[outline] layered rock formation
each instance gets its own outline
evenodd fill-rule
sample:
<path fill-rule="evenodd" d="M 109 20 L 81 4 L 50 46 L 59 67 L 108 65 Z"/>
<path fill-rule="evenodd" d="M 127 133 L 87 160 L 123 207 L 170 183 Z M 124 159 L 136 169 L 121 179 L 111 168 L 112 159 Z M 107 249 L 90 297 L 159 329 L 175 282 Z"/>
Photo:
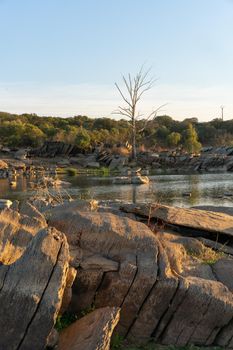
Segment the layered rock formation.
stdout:
<path fill-rule="evenodd" d="M 43 214 L 30 203 L 25 203 L 14 209 L 6 209 L 0 213 L 0 324 L 1 330 L 0 349 L 9 350 L 43 350 L 48 342 L 52 343 L 53 329 L 57 315 L 66 311 L 81 316 L 83 310 L 96 309 L 61 332 L 58 343 L 58 350 L 68 349 L 109 350 L 113 328 L 115 333 L 136 344 L 145 343 L 151 338 L 157 343 L 184 346 L 188 344 L 206 345 L 216 345 L 233 348 L 233 286 L 231 278 L 233 271 L 232 236 L 232 216 L 195 209 L 185 209 L 162 206 L 125 206 L 121 209 L 129 213 L 124 214 L 116 208 L 99 208 L 76 201 L 53 207 L 47 206 L 43 207 Z M 222 236 L 228 239 L 223 246 L 215 238 Z M 190 232 L 190 227 L 196 234 L 194 238 Z M 208 233 L 208 239 L 204 237 L 204 233 Z"/>
<path fill-rule="evenodd" d="M 231 289 L 231 283 L 226 282 L 226 277 L 220 276 L 218 264 L 225 260 L 230 267 L 233 262 L 232 258 L 221 253 L 215 253 L 201 242 L 195 238 L 179 236 L 173 232 L 154 233 L 143 223 L 105 212 L 82 212 L 72 204 L 72 211 L 67 207 L 58 207 L 49 212 L 49 224 L 66 234 L 72 252 L 73 262 L 78 271 L 77 278 L 74 284 L 72 301 L 70 307 L 77 312 L 86 307 L 93 305 L 97 307 L 116 306 L 121 308 L 121 316 L 116 332 L 135 342 L 144 342 L 152 337 L 157 342 L 164 344 L 186 345 L 191 344 L 231 346 L 233 331 L 233 299 Z"/>
<path fill-rule="evenodd" d="M 0 349 L 9 350 L 19 350 L 44 349 L 46 345 L 46 339 L 52 328 L 56 319 L 62 300 L 69 263 L 69 254 L 67 241 L 64 235 L 53 228 L 48 228 L 44 219 L 36 210 L 26 205 L 21 211 L 34 212 L 34 217 L 18 213 L 9 209 L 1 212 L 0 217 L 0 299 L 1 306 L 0 311 L 0 325 L 1 329 L 0 344 Z"/>

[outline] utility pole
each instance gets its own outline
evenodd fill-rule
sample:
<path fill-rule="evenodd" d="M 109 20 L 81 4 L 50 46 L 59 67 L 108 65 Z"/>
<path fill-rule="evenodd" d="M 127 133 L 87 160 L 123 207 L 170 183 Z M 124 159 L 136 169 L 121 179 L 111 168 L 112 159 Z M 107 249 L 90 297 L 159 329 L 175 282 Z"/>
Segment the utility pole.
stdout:
<path fill-rule="evenodd" d="M 221 107 L 220 105 L 221 111 L 221 116 L 223 122 L 224 119 L 224 108 L 226 108 L 222 105 Z"/>

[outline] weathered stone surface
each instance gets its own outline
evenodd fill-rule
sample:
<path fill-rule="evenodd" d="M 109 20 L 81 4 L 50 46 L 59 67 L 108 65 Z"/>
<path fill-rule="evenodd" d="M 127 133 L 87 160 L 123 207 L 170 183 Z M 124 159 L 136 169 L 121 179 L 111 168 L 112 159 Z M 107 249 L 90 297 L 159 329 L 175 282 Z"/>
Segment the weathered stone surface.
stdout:
<path fill-rule="evenodd" d="M 117 271 L 119 266 L 119 263 L 115 261 L 111 260 L 99 255 L 91 255 L 83 260 L 80 264 L 80 267 L 85 270 L 91 270 L 98 269 L 104 271 L 102 272 L 113 271 Z"/>
<path fill-rule="evenodd" d="M 32 238 L 24 249 L 20 249 L 20 254 L 13 256 L 16 249 L 8 249 L 8 246 L 3 244 L 1 248 L 2 252 L 1 256 L 0 275 L 0 324 L 1 330 L 0 345 L 0 349 L 8 350 L 40 350 L 44 348 L 46 344 L 46 339 L 52 328 L 61 305 L 63 293 L 65 286 L 69 257 L 68 246 L 64 235 L 59 232 L 56 229 L 46 228 L 41 230 Z M 14 234 L 15 241 L 14 245 L 21 244 L 20 238 Z M 12 233 L 8 230 L 8 236 Z M 15 214 L 9 213 L 9 216 Z"/>
<path fill-rule="evenodd" d="M 72 300 L 70 306 L 72 310 L 79 311 L 91 306 L 101 307 L 114 306 L 121 308 L 121 318 L 116 328 L 116 332 L 138 343 L 153 338 L 159 343 L 183 346 L 191 343 L 203 345 L 219 344 L 224 346 L 231 343 L 233 336 L 233 296 L 231 288 L 232 283 L 227 280 L 227 273 L 224 274 L 220 259 L 227 259 L 225 255 L 213 251 L 201 241 L 195 238 L 181 236 L 175 232 L 163 230 L 153 233 L 146 225 L 128 218 L 105 212 L 82 211 L 74 203 L 63 207 L 56 207 L 49 212 L 48 221 L 50 225 L 55 227 L 66 234 L 78 272 L 74 283 Z M 94 256 L 103 257 L 99 260 L 105 263 L 85 265 L 85 261 L 92 260 Z M 118 270 L 104 270 L 103 266 L 111 268 L 112 264 L 109 260 L 117 263 Z M 231 262 L 226 267 L 226 271 L 231 271 Z M 216 259 L 217 263 L 209 262 L 209 258 Z M 174 217 L 174 220 L 181 220 L 184 218 Z"/>
<path fill-rule="evenodd" d="M 122 308 L 120 324 L 122 334 L 126 334 L 140 307 L 156 280 L 158 267 L 157 262 L 158 251 L 157 240 L 153 233 L 142 223 L 108 213 L 86 212 L 81 212 L 72 206 L 72 212 L 69 214 L 69 209 L 59 208 L 54 208 L 50 213 L 49 224 L 55 227 L 65 233 L 71 247 L 75 246 L 87 251 L 104 256 L 105 258 L 110 259 L 123 264 L 118 273 L 110 272 L 106 272 L 104 276 L 102 270 L 87 270 L 79 269 L 73 290 L 74 292 L 71 306 L 76 308 L 81 308 L 81 305 L 89 306 L 97 300 L 104 299 L 101 295 L 107 295 L 112 285 L 106 282 L 111 274 L 115 277 L 115 273 L 118 277 L 114 283 L 116 297 Z M 122 280 L 129 283 L 121 289 L 122 284 Z M 124 275 L 131 276 L 127 282 Z M 123 266 L 127 266 L 126 271 L 122 270 Z M 117 296 L 119 292 L 119 300 Z"/>
<path fill-rule="evenodd" d="M 221 213 L 195 209 L 180 208 L 176 207 L 171 207 L 163 205 L 123 205 L 122 210 L 135 213 L 142 216 L 159 219 L 167 223 L 174 225 L 191 228 L 204 231 L 221 233 L 228 235 L 233 236 L 233 217 L 229 215 Z"/>
<path fill-rule="evenodd" d="M 58 346 L 58 350 L 109 350 L 111 337 L 113 331 L 120 318 L 120 308 L 115 308 L 107 307 L 105 308 L 101 308 L 96 310 L 72 324 L 60 334 Z"/>
<path fill-rule="evenodd" d="M 77 270 L 75 268 L 71 267 L 68 270 L 67 276 L 66 279 L 65 287 L 63 295 L 62 304 L 59 313 L 62 314 L 67 310 L 72 298 L 72 286 L 77 274 Z"/>
<path fill-rule="evenodd" d="M 0 159 L 0 170 L 8 169 L 8 164 L 4 161 Z"/>
<path fill-rule="evenodd" d="M 200 206 L 196 206 L 192 207 L 193 209 L 204 210 L 215 212 L 223 213 L 228 215 L 233 216 L 233 207 L 217 206 L 209 205 L 205 206 L 207 205 L 198 205 Z"/>
<path fill-rule="evenodd" d="M 220 281 L 225 285 L 226 285 L 231 292 L 233 292 L 233 259 L 229 257 L 225 258 L 223 258 L 217 261 L 212 267 L 214 273 L 219 281 Z"/>

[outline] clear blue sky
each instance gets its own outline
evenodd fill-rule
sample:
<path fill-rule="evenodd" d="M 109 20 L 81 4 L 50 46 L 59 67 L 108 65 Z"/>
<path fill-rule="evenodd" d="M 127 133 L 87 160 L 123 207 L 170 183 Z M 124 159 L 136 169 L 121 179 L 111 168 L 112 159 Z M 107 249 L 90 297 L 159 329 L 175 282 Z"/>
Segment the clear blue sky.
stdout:
<path fill-rule="evenodd" d="M 11 0 L 0 0 L 0 42 L 1 46 L 0 63 L 0 110 L 12 112 L 34 112 L 40 114 L 67 116 L 75 114 L 85 114 L 93 116 L 110 116 L 112 111 L 118 106 L 120 100 L 113 82 L 120 81 L 121 73 L 136 72 L 143 63 L 153 67 L 152 71 L 158 80 L 153 90 L 146 96 L 142 108 L 147 112 L 160 104 L 168 103 L 163 112 L 177 119 L 196 116 L 201 120 L 207 120 L 218 116 L 221 104 L 225 105 L 226 118 L 233 118 L 233 0 L 227 0 Z"/>

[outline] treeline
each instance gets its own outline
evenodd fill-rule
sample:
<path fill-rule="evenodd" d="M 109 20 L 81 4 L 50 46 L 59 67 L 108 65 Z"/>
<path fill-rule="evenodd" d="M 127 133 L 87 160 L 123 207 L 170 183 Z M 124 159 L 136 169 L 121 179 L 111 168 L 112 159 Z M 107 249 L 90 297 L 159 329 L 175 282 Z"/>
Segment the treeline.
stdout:
<path fill-rule="evenodd" d="M 89 149 L 98 144 L 103 143 L 108 145 L 123 144 L 131 141 L 131 127 L 127 120 L 117 120 L 109 118 L 98 118 L 94 119 L 86 116 L 77 116 L 70 118 L 48 117 L 40 117 L 35 114 L 26 114 L 18 115 L 0 112 L 0 143 L 5 146 L 12 147 L 38 147 L 45 141 L 61 141 L 74 144 L 83 149 Z M 189 151 L 197 151 L 202 146 L 210 146 L 233 145 L 233 120 L 223 121 L 219 119 L 215 119 L 209 122 L 199 123 L 196 118 L 186 119 L 179 121 L 173 120 L 170 116 L 159 116 L 147 123 L 146 128 L 143 120 L 138 121 L 138 130 L 145 129 L 137 135 L 137 145 L 144 147 L 154 149 L 181 147 Z"/>

